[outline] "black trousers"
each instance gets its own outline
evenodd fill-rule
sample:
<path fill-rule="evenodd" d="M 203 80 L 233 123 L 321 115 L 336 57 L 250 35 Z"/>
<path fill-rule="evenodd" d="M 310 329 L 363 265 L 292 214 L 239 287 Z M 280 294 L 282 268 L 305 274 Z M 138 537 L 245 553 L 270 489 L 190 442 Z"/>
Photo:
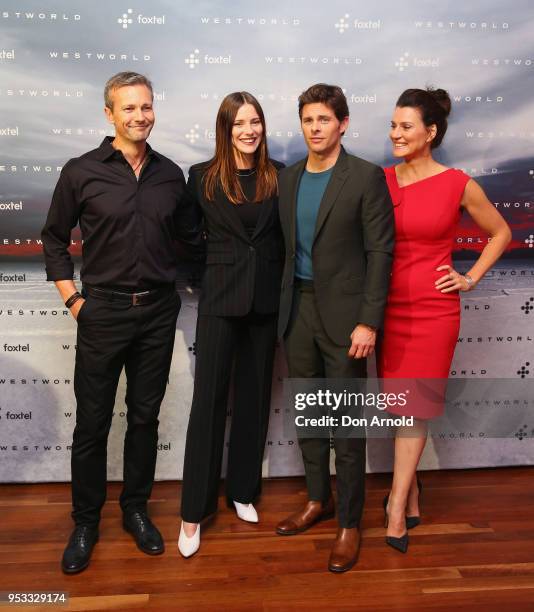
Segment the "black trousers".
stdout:
<path fill-rule="evenodd" d="M 127 427 L 124 444 L 123 488 L 120 503 L 123 512 L 144 511 L 153 485 L 157 451 L 159 409 L 166 389 L 172 355 L 177 318 L 180 307 L 180 299 L 173 287 L 152 303 L 140 306 L 89 296 L 79 313 L 74 384 L 77 406 L 71 458 L 73 511 L 72 516 L 76 524 L 97 525 L 106 496 L 107 462 L 107 441 L 112 419 L 118 380 L 124 366 L 127 379 Z"/>
<path fill-rule="evenodd" d="M 232 415 L 226 481 L 226 498 L 243 503 L 251 503 L 260 494 L 262 463 L 269 416 L 273 364 L 276 339 L 277 314 L 251 314 L 241 317 L 223 317 L 204 315 L 198 317 L 196 343 L 197 352 L 195 370 L 194 391 L 185 449 L 181 510 L 182 519 L 196 524 L 217 510 L 217 506 L 232 363 L 235 359 Z"/>
<path fill-rule="evenodd" d="M 351 359 L 347 355 L 351 340 L 347 337 L 347 346 L 335 345 L 326 334 L 318 312 L 313 289 L 309 287 L 300 287 L 295 289 L 291 319 L 285 339 L 285 346 L 290 378 L 362 378 L 366 376 L 366 359 Z M 338 499 L 338 519 L 340 527 L 350 528 L 359 526 L 363 510 L 365 490 L 366 438 L 334 438 L 337 495 Z M 331 495 L 330 474 L 330 440 L 317 438 L 300 438 L 299 442 L 304 464 L 309 500 L 326 502 Z"/>

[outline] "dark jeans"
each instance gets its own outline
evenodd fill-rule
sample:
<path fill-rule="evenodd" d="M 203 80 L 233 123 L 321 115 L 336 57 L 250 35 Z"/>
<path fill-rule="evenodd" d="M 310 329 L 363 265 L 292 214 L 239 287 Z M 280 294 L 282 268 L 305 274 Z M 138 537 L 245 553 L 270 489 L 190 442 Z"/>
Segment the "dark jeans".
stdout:
<path fill-rule="evenodd" d="M 123 366 L 127 377 L 127 428 L 124 444 L 124 483 L 119 502 L 123 512 L 144 511 L 153 485 L 157 451 L 159 408 L 165 393 L 173 350 L 176 322 L 180 306 L 179 295 L 172 288 L 152 303 L 140 306 L 89 296 L 79 312 L 74 387 L 77 403 L 76 424 L 73 436 L 71 465 L 72 477 L 73 518 L 76 524 L 97 525 L 106 496 L 107 439 L 112 420 L 117 385 Z"/>
<path fill-rule="evenodd" d="M 351 343 L 348 337 L 346 346 L 339 346 L 332 342 L 326 333 L 320 318 L 312 288 L 304 286 L 295 289 L 291 319 L 285 339 L 285 346 L 290 378 L 362 378 L 366 376 L 366 359 L 354 360 L 347 355 Z M 340 527 L 350 528 L 359 526 L 363 509 L 365 490 L 366 438 L 334 438 L 337 495 L 338 499 L 338 518 Z M 300 438 L 299 443 L 304 463 L 309 500 L 326 502 L 331 495 L 330 476 L 330 440 L 317 438 Z"/>
<path fill-rule="evenodd" d="M 251 503 L 260 494 L 262 462 L 268 425 L 277 319 L 276 314 L 251 314 L 241 317 L 222 317 L 199 314 L 197 325 L 194 391 L 185 449 L 181 510 L 182 519 L 195 524 L 216 511 L 223 452 L 230 380 L 235 359 L 232 415 L 226 481 L 226 498 L 243 503 Z"/>

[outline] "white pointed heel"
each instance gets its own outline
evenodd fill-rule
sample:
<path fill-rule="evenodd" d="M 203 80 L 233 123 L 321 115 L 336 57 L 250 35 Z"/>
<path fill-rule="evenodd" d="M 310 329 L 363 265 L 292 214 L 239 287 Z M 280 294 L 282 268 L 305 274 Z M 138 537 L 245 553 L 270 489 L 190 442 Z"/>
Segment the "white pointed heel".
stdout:
<path fill-rule="evenodd" d="M 189 557 L 195 554 L 198 550 L 200 546 L 200 524 L 197 525 L 196 532 L 190 537 L 187 536 L 183 528 L 183 521 L 181 524 L 179 537 L 178 542 L 178 548 L 183 557 Z"/>
<path fill-rule="evenodd" d="M 243 504 L 239 502 L 233 501 L 237 514 L 240 519 L 245 521 L 255 523 L 259 522 L 258 515 L 252 503 L 247 504 Z"/>

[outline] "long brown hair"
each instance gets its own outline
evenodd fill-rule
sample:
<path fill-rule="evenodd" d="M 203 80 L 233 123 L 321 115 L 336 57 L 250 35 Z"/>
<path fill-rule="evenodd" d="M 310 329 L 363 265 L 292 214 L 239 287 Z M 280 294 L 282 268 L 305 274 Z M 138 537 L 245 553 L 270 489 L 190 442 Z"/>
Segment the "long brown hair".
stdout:
<path fill-rule="evenodd" d="M 215 155 L 209 164 L 204 177 L 204 191 L 207 201 L 214 201 L 216 189 L 220 187 L 228 199 L 234 204 L 247 201 L 239 182 L 232 141 L 232 129 L 238 110 L 245 104 L 251 104 L 259 116 L 263 129 L 262 139 L 255 153 L 255 164 L 257 176 L 255 197 L 254 201 L 259 202 L 271 197 L 277 193 L 277 172 L 269 157 L 266 139 L 266 129 L 265 120 L 262 108 L 256 98 L 247 92 L 234 92 L 227 95 L 223 100 L 218 111 L 216 122 L 216 138 Z"/>

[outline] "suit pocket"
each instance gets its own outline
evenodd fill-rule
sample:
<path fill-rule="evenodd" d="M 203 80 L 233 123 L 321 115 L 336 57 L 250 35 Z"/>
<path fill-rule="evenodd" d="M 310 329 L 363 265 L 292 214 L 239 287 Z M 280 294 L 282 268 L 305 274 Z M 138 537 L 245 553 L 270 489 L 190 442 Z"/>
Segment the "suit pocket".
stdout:
<path fill-rule="evenodd" d="M 85 316 L 85 312 L 87 308 L 88 304 L 88 296 L 87 296 L 83 299 L 85 300 L 80 309 L 77 315 L 76 320 L 78 324 L 82 322 L 82 316 Z"/>
<path fill-rule="evenodd" d="M 233 253 L 208 253 L 206 257 L 206 265 L 213 264 L 233 264 L 235 261 L 235 257 Z"/>

